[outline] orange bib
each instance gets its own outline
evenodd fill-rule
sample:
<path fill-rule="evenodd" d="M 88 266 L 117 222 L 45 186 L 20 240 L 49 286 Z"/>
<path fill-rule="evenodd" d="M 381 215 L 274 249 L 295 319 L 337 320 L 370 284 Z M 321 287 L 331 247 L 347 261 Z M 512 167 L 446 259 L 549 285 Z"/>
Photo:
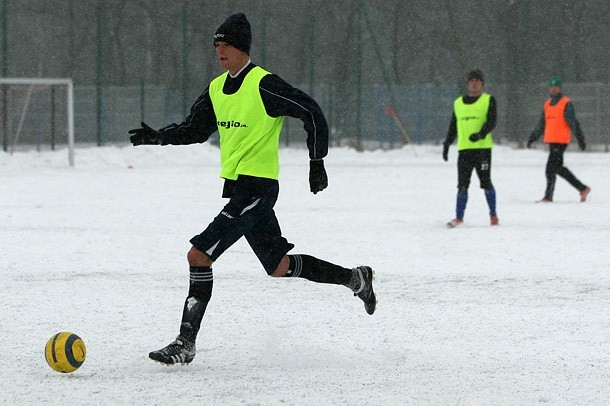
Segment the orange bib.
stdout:
<path fill-rule="evenodd" d="M 571 130 L 564 116 L 566 104 L 570 101 L 570 98 L 563 96 L 556 105 L 551 106 L 550 99 L 546 101 L 544 105 L 545 126 L 543 142 L 547 143 L 554 143 L 569 144 L 571 140 Z"/>

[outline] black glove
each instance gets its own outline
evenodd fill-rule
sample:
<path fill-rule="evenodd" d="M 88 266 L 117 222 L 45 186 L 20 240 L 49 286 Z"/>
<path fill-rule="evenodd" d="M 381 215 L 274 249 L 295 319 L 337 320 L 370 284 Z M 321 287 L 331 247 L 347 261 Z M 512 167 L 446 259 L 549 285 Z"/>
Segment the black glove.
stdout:
<path fill-rule="evenodd" d="M 584 140 L 578 140 L 578 144 L 581 151 L 585 151 L 586 147 L 586 144 Z"/>
<path fill-rule="evenodd" d="M 476 142 L 485 138 L 486 134 L 478 133 L 474 133 L 470 135 L 469 138 L 471 142 Z"/>
<path fill-rule="evenodd" d="M 443 144 L 443 148 L 442 155 L 444 161 L 448 161 L 448 159 L 449 145 L 445 144 Z"/>
<path fill-rule="evenodd" d="M 325 189 L 328 185 L 328 179 L 327 174 L 325 170 L 323 160 L 310 160 L 309 182 L 310 186 L 310 190 L 314 195 Z"/>
<path fill-rule="evenodd" d="M 133 129 L 128 131 L 129 134 L 134 134 L 130 136 L 130 140 L 133 146 L 144 145 L 158 145 L 162 144 L 162 134 L 158 131 L 153 129 L 143 122 L 141 122 L 141 128 Z"/>
<path fill-rule="evenodd" d="M 531 133 L 526 144 L 526 146 L 529 150 L 533 144 L 538 138 L 540 136 L 535 133 Z"/>

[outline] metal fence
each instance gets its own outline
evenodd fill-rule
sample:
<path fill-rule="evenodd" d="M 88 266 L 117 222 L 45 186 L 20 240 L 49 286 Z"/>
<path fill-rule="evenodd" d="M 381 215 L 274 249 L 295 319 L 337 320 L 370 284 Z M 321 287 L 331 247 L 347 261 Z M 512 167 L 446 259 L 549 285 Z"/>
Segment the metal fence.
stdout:
<path fill-rule="evenodd" d="M 358 93 L 326 84 L 317 84 L 312 88 L 300 87 L 314 96 L 325 112 L 331 129 L 331 145 L 350 145 L 365 149 L 394 148 L 402 145 L 402 135 L 394 120 L 386 114 L 386 107 L 392 107 L 404 122 L 412 141 L 418 144 L 442 142 L 446 134 L 451 115 L 453 100 L 460 94 L 456 86 L 421 85 L 417 86 L 395 86 L 391 89 L 383 85 L 363 86 Z M 104 87 L 98 90 L 95 86 L 75 86 L 75 142 L 101 145 L 128 142 L 127 130 L 138 126 L 142 119 L 157 129 L 172 122 L 181 122 L 188 112 L 183 111 L 183 95 L 180 90 L 150 86 Z M 7 111 L 8 119 L 7 134 L 2 134 L 13 146 L 45 148 L 67 142 L 65 89 L 44 87 L 27 88 L 11 86 L 7 92 Z M 497 143 L 518 143 L 526 140 L 541 115 L 548 88 L 543 84 L 515 89 L 503 84 L 489 84 L 485 89 L 497 99 L 498 123 L 493 135 Z M 610 90 L 610 85 L 593 83 L 576 83 L 564 85 L 564 93 L 572 99 L 588 144 L 594 149 L 608 149 L 610 131 L 610 103 L 607 96 Z M 302 125 L 298 120 L 288 119 L 282 134 L 282 143 L 287 146 L 303 146 L 306 138 Z M 506 108 L 510 94 L 519 96 L 520 102 L 514 123 L 509 125 Z M 16 135 L 17 123 L 21 123 L 21 131 Z"/>

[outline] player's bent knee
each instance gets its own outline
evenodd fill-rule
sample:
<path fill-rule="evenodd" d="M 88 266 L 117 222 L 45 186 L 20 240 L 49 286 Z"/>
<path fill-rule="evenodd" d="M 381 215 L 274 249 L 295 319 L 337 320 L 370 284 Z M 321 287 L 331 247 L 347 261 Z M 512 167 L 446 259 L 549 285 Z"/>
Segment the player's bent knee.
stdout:
<path fill-rule="evenodd" d="M 210 266 L 213 264 L 213 260 L 205 253 L 193 246 L 187 254 L 187 260 L 190 266 Z"/>

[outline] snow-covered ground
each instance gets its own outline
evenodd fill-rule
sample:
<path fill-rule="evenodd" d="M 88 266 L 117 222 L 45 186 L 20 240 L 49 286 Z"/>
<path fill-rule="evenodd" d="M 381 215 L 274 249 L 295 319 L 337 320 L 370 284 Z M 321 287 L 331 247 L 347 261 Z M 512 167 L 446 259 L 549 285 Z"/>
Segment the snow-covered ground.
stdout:
<path fill-rule="evenodd" d="M 197 357 L 188 367 L 164 367 L 149 360 L 147 353 L 168 344 L 177 333 L 188 282 L 186 258 L 190 237 L 200 232 L 223 206 L 217 149 L 209 144 L 180 147 L 110 147 L 76 149 L 76 168 L 68 168 L 66 151 L 0 154 L 0 340 L 5 367 L 0 368 L 0 404 L 285 405 L 532 405 L 608 405 L 610 392 L 610 154 L 576 152 L 573 145 L 566 155 L 566 165 L 593 190 L 588 201 L 580 204 L 577 191 L 558 178 L 554 204 L 534 204 L 543 195 L 546 151 L 495 147 L 492 177 L 498 193 L 499 227 L 489 227 L 485 200 L 474 175 L 464 227 L 449 230 L 444 224 L 453 217 L 456 179 L 455 145 L 446 164 L 442 161 L 440 147 L 423 146 L 392 151 L 359 153 L 345 149 L 332 149 L 326 161 L 331 186 L 315 197 L 308 191 L 306 150 L 282 150 L 281 194 L 276 209 L 285 236 L 296 245 L 294 253 L 307 253 L 348 267 L 369 263 L 377 272 L 378 311 L 370 317 L 346 288 L 312 283 L 301 279 L 269 279 L 246 244 L 241 240 L 216 262 L 214 292 L 199 336 Z M 53 333 L 66 330 L 79 334 L 88 346 L 88 357 L 79 371 L 65 375 L 52 371 L 44 360 L 44 344 Z"/>

